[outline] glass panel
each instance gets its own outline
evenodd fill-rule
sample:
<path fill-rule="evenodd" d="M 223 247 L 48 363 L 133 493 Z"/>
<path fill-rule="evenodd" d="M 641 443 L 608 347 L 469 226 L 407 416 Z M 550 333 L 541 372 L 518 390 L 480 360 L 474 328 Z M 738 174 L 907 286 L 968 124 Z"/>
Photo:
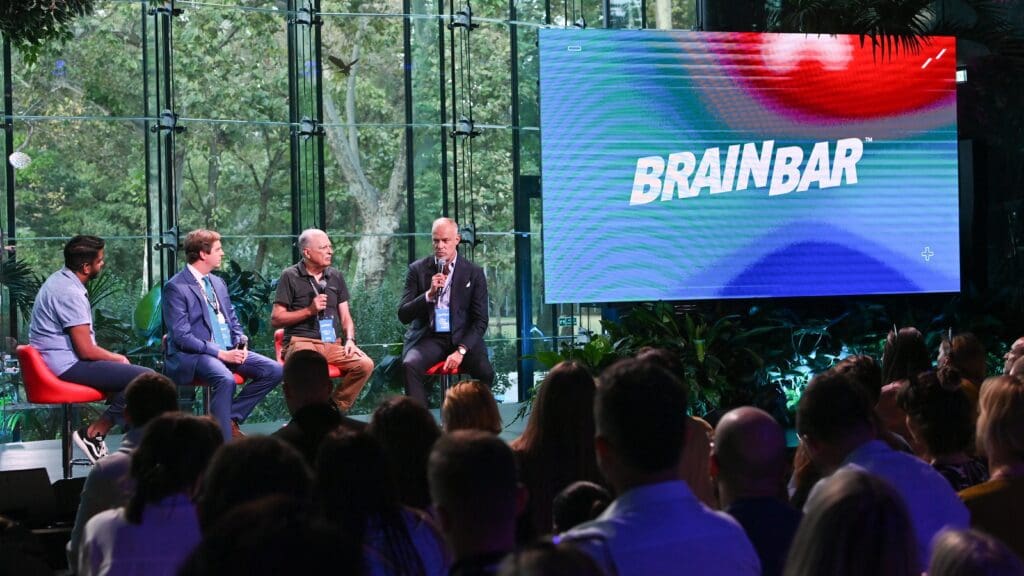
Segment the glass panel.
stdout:
<path fill-rule="evenodd" d="M 696 0 L 646 0 L 647 27 L 651 28 L 691 30 L 696 28 Z M 664 22 L 659 22 L 658 18 L 659 10 L 659 3 L 666 16 Z"/>
<path fill-rule="evenodd" d="M 621 29 L 630 28 L 636 29 L 641 27 L 641 4 L 640 0 L 610 0 L 610 20 L 609 27 Z"/>

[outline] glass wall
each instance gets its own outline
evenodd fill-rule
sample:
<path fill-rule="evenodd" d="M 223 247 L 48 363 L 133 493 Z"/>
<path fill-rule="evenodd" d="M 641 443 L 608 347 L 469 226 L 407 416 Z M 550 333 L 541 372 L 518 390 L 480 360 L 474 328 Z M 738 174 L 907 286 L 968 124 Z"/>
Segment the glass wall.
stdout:
<path fill-rule="evenodd" d="M 544 305 L 541 242 L 537 32 L 544 25 L 654 26 L 654 2 L 624 0 L 551 3 L 543 0 L 251 0 L 183 1 L 97 0 L 95 13 L 76 20 L 71 39 L 28 60 L 15 51 L 1 79 L 13 96 L 4 113 L 11 143 L 2 143 L 5 158 L 17 149 L 32 158 L 27 168 L 6 167 L 0 210 L 4 232 L 16 245 L 16 260 L 30 279 L 42 280 L 61 266 L 61 247 L 71 235 L 88 232 L 108 239 L 106 272 L 92 292 L 101 345 L 127 353 L 134 362 L 161 367 L 159 315 L 153 316 L 162 283 L 185 264 L 176 248 L 186 232 L 200 226 L 221 232 L 229 262 L 222 272 L 236 285 L 235 304 L 257 350 L 273 355 L 269 313 L 276 278 L 298 256 L 293 240 L 304 227 L 327 229 L 335 245 L 335 264 L 347 278 L 360 345 L 380 367 L 355 411 L 368 412 L 382 396 L 401 390 L 396 363 L 404 330 L 396 313 L 408 262 L 430 253 L 430 223 L 442 214 L 456 218 L 465 231 L 464 255 L 484 267 L 489 287 L 490 325 L 486 338 L 498 376 L 494 391 L 509 401 L 521 398 L 536 375 L 532 364 L 520 356 L 576 331 L 558 324 L 559 317 L 579 315 L 579 308 Z M 2 322 L 6 335 L 26 342 L 27 314 L 12 302 L 32 296 L 5 265 Z M 21 438 L 52 437 L 57 430 L 48 411 L 31 412 L 21 423 Z M 277 421 L 287 417 L 278 391 L 254 414 L 254 420 Z M 5 412 L 23 398 L 13 378 L 0 392 Z M 692 26 L 692 0 L 671 11 L 680 28 Z"/>

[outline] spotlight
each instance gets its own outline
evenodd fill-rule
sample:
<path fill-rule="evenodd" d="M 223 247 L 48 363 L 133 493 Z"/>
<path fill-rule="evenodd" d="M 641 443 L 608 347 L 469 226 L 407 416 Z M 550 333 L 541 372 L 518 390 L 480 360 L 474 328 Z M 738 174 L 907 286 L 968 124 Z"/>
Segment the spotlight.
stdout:
<path fill-rule="evenodd" d="M 28 167 L 32 161 L 29 155 L 21 151 L 17 151 L 9 155 L 9 162 L 14 168 L 19 170 Z"/>

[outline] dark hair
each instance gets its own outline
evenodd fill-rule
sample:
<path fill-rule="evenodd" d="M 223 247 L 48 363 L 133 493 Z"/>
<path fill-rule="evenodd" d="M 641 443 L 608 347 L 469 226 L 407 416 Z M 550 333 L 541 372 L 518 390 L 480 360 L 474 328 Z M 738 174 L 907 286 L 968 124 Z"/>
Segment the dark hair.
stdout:
<path fill-rule="evenodd" d="M 377 440 L 369 434 L 340 429 L 327 436 L 320 445 L 316 460 L 315 496 L 327 518 L 337 523 L 352 543 L 360 548 L 364 545 L 367 525 L 379 526 L 383 534 L 383 553 L 398 574 L 424 574 L 424 567 L 407 527 L 391 471 L 383 450 Z"/>
<path fill-rule="evenodd" d="M 85 265 L 94 262 L 105 246 L 105 241 L 100 237 L 88 235 L 76 235 L 67 242 L 63 249 L 65 266 L 72 271 L 77 272 Z"/>
<path fill-rule="evenodd" d="M 927 371 L 911 376 L 908 384 L 900 389 L 897 398 L 900 407 L 912 420 L 930 456 L 950 455 L 970 450 L 974 441 L 975 416 L 971 403 L 961 385 L 961 374 L 951 366 L 944 366 L 937 371 Z"/>
<path fill-rule="evenodd" d="M 202 488 L 197 507 L 201 526 L 205 532 L 230 511 L 240 505 L 268 495 L 283 494 L 306 500 L 311 495 L 312 475 L 301 454 L 293 447 L 278 438 L 267 436 L 250 436 L 227 444 L 214 456 L 203 479 Z"/>
<path fill-rule="evenodd" d="M 564 532 L 582 523 L 592 520 L 601 514 L 612 501 L 612 496 L 605 488 L 593 482 L 583 481 L 578 481 L 569 485 L 555 496 L 552 503 L 552 518 L 553 532 L 558 533 Z"/>
<path fill-rule="evenodd" d="M 795 576 L 821 575 L 836 576 L 878 575 L 883 576 L 919 576 L 918 551 L 913 526 L 903 500 L 889 484 L 865 471 L 855 468 L 843 468 L 828 478 L 812 494 L 790 548 L 784 574 Z"/>
<path fill-rule="evenodd" d="M 882 377 L 879 385 L 884 386 L 892 382 L 903 380 L 916 373 L 930 369 L 932 365 L 931 358 L 923 336 L 920 331 L 913 327 L 907 327 L 894 331 L 890 331 L 885 342 L 882 359 Z"/>
<path fill-rule="evenodd" d="M 188 263 L 191 264 L 199 260 L 201 252 L 208 254 L 212 252 L 214 244 L 221 239 L 220 234 L 214 231 L 203 229 L 196 229 L 187 234 L 184 241 L 184 249 Z"/>
<path fill-rule="evenodd" d="M 928 572 L 928 576 L 1019 576 L 1024 573 L 1024 562 L 1005 544 L 997 538 L 978 530 L 950 530 L 941 531 L 935 538 Z"/>
<path fill-rule="evenodd" d="M 505 522 L 514 522 L 516 514 L 517 474 L 515 459 L 510 447 L 494 434 L 480 430 L 459 430 L 443 435 L 436 443 L 429 458 L 428 473 L 430 489 L 434 504 L 447 510 L 454 518 L 453 523 L 465 530 L 498 526 Z"/>
<path fill-rule="evenodd" d="M 134 378 L 125 389 L 125 413 L 133 427 L 141 427 L 146 425 L 149 421 L 166 412 L 174 412 L 178 410 L 178 391 L 173 382 L 165 375 L 150 371 L 141 374 Z"/>
<path fill-rule="evenodd" d="M 839 361 L 834 367 L 835 372 L 848 376 L 854 382 L 863 387 L 870 397 L 872 405 L 877 404 L 881 393 L 882 383 L 881 368 L 872 356 L 865 355 L 851 355 Z"/>
<path fill-rule="evenodd" d="M 492 393 L 483 383 L 477 380 L 468 380 L 459 383 L 449 389 L 445 395 L 441 411 L 443 425 L 446 432 L 463 429 L 473 429 L 489 431 L 495 434 L 500 434 L 502 426 L 501 416 Z"/>
<path fill-rule="evenodd" d="M 964 332 L 955 336 L 947 343 L 948 349 L 943 361 L 950 366 L 957 369 L 962 375 L 976 385 L 980 385 L 987 375 L 986 354 L 984 346 L 977 336 L 969 332 Z"/>
<path fill-rule="evenodd" d="M 144 507 L 174 494 L 189 492 L 193 489 L 215 451 L 221 446 L 223 439 L 220 429 L 212 420 L 179 413 L 169 413 L 158 416 L 147 425 L 138 447 L 132 454 L 130 474 L 135 481 L 135 490 L 128 502 L 125 511 L 126 519 L 133 524 L 141 524 Z"/>
<path fill-rule="evenodd" d="M 328 363 L 325 357 L 317 351 L 310 349 L 296 351 L 288 355 L 283 367 L 283 380 L 290 385 L 300 387 L 308 383 L 316 383 L 321 384 L 330 380 Z"/>
<path fill-rule="evenodd" d="M 505 557 L 498 568 L 497 576 L 561 576 L 565 575 L 582 576 L 603 576 L 604 573 L 594 560 L 583 551 L 569 543 L 556 544 L 548 540 L 541 540 L 517 550 Z"/>
<path fill-rule="evenodd" d="M 579 480 L 599 481 L 601 477 L 596 461 L 594 446 L 594 418 L 593 405 L 596 388 L 594 379 L 583 365 L 574 361 L 566 361 L 558 364 L 550 371 L 538 387 L 530 416 L 522 435 L 510 445 L 518 452 L 523 480 L 529 490 L 529 512 L 537 531 L 544 534 L 551 529 L 551 504 L 555 495 L 572 482 Z"/>
<path fill-rule="evenodd" d="M 595 400 L 595 422 L 597 435 L 605 438 L 615 449 L 620 458 L 632 467 L 645 472 L 660 472 L 676 467 L 679 463 L 683 449 L 687 415 L 687 396 L 685 388 L 676 377 L 655 361 L 629 359 L 618 362 L 604 371 L 599 380 Z"/>
<path fill-rule="evenodd" d="M 394 474 L 400 501 L 408 506 L 424 510 L 428 509 L 431 502 L 427 477 L 427 465 L 431 450 L 441 433 L 434 417 L 424 405 L 406 396 L 396 396 L 381 403 L 372 416 L 367 431 L 379 440 Z"/>
<path fill-rule="evenodd" d="M 324 519 L 309 501 L 278 493 L 263 497 L 237 506 L 206 534 L 177 572 L 178 576 L 277 576 L 283 574 L 326 574 L 328 569 L 334 574 L 359 574 L 362 554 L 336 526 Z"/>
<path fill-rule="evenodd" d="M 814 377 L 804 391 L 799 403 L 796 416 L 796 425 L 799 433 L 823 442 L 830 443 L 836 442 L 861 429 L 874 429 L 874 412 L 867 392 L 847 375 L 830 369 Z"/>

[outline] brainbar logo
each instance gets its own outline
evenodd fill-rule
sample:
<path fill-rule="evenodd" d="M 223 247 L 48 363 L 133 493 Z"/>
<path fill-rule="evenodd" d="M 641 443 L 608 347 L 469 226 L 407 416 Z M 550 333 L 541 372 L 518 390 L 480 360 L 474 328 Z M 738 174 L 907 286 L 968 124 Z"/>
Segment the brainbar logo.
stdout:
<path fill-rule="evenodd" d="M 720 147 L 706 148 L 698 166 L 695 154 L 691 152 L 679 152 L 671 154 L 666 158 L 655 156 L 642 157 L 637 160 L 630 205 L 646 204 L 658 199 L 664 201 L 671 200 L 674 194 L 679 198 L 697 197 L 704 187 L 712 194 L 748 189 L 752 179 L 754 188 L 769 188 L 769 196 L 783 195 L 794 191 L 806 191 L 813 183 L 822 189 L 858 182 L 856 166 L 863 153 L 863 141 L 857 137 L 835 141 L 834 154 L 830 154 L 830 141 L 815 142 L 805 165 L 803 148 L 796 146 L 775 147 L 775 140 L 763 141 L 759 151 L 756 142 L 727 147 L 724 165 L 720 163 Z"/>

